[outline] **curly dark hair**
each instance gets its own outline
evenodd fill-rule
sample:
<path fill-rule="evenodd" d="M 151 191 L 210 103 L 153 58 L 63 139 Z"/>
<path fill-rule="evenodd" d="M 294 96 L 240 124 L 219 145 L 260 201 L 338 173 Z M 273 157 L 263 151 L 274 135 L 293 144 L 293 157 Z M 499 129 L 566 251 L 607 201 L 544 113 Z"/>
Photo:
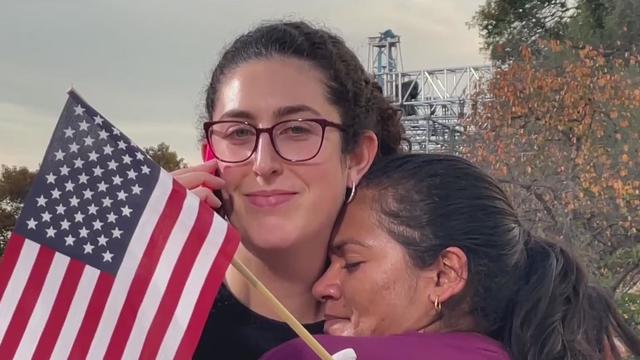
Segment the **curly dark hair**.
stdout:
<path fill-rule="evenodd" d="M 381 88 L 371 75 L 367 73 L 358 58 L 346 45 L 343 39 L 332 33 L 312 26 L 305 22 L 279 22 L 263 24 L 240 36 L 225 50 L 213 71 L 206 93 L 205 107 L 207 120 L 211 119 L 220 85 L 225 75 L 242 64 L 252 60 L 279 57 L 289 57 L 309 62 L 321 71 L 325 77 L 329 101 L 339 109 L 344 129 L 342 146 L 344 153 L 348 153 L 358 145 L 362 133 L 367 130 L 371 130 L 377 135 L 379 143 L 378 155 L 389 155 L 399 152 L 402 147 L 404 129 L 400 121 L 401 113 L 383 95 Z"/>

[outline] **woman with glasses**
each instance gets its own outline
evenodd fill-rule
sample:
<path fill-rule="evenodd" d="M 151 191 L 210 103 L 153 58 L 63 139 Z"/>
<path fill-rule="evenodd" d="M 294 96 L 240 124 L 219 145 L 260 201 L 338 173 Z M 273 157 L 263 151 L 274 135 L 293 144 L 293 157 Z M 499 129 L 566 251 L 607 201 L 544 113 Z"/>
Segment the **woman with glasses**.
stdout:
<path fill-rule="evenodd" d="M 622 348 L 635 355 L 640 355 L 640 339 L 625 323 L 610 297 L 598 287 L 590 283 L 586 272 L 573 254 L 558 244 L 533 236 L 524 228 L 506 195 L 493 179 L 466 160 L 453 156 L 430 154 L 406 154 L 387 157 L 375 163 L 361 181 L 355 199 L 348 206 L 329 250 L 331 264 L 313 288 L 314 295 L 324 304 L 326 335 L 319 336 L 319 341 L 332 353 L 347 348 L 354 349 L 359 359 L 538 360 L 578 359 L 583 360 L 621 359 Z M 263 360 L 316 359 L 310 349 L 298 339 L 271 351 Z"/>
<path fill-rule="evenodd" d="M 204 124 L 203 157 L 210 149 L 217 160 L 174 173 L 175 178 L 215 208 L 221 207 L 228 219 L 240 232 L 243 241 L 235 257 L 249 267 L 302 323 L 314 334 L 322 331 L 322 314 L 318 301 L 312 296 L 311 287 L 326 267 L 326 250 L 335 219 L 346 201 L 354 195 L 356 186 L 376 157 L 399 152 L 402 130 L 398 113 L 382 95 L 378 86 L 366 72 L 356 56 L 338 36 L 300 22 L 280 22 L 260 26 L 236 39 L 222 55 L 212 74 L 206 97 L 207 120 Z M 211 312 L 196 353 L 197 358 L 255 359 L 273 347 L 295 336 L 288 326 L 280 321 L 269 305 L 234 269 L 230 268 Z"/>

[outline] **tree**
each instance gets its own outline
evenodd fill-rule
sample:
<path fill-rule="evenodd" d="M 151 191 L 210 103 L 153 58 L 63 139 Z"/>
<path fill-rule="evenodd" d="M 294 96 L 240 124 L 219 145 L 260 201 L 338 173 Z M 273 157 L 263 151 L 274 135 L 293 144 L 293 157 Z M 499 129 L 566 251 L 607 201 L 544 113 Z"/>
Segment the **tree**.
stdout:
<path fill-rule="evenodd" d="M 567 20 L 571 15 L 574 8 L 569 5 L 567 0 L 488 0 L 477 11 L 468 25 L 472 27 L 477 27 L 483 40 L 483 48 L 490 53 L 491 58 L 495 60 L 508 60 L 518 55 L 523 44 L 528 44 L 530 48 L 534 47 L 538 39 L 564 39 L 567 31 Z"/>
<path fill-rule="evenodd" d="M 34 178 L 37 172 L 28 170 L 26 167 L 9 167 L 2 164 L 0 174 L 0 256 L 15 225 L 16 220 L 22 207 L 22 203 L 29 191 Z"/>
<path fill-rule="evenodd" d="M 489 51 L 492 60 L 505 61 L 519 57 L 521 46 L 526 46 L 536 56 L 541 55 L 543 49 L 537 47 L 538 40 L 569 40 L 578 47 L 588 46 L 605 49 L 605 56 L 622 55 L 640 47 L 640 2 L 634 0 L 487 0 L 474 15 L 469 26 L 478 28 L 483 39 L 484 50 Z"/>
<path fill-rule="evenodd" d="M 179 157 L 176 152 L 171 150 L 169 145 L 163 142 L 156 146 L 152 146 L 144 148 L 144 151 L 157 163 L 164 169 L 168 171 L 172 171 L 178 169 L 186 167 L 187 165 L 183 158 Z"/>
<path fill-rule="evenodd" d="M 467 125 L 474 130 L 467 138 L 466 157 L 485 168 L 501 182 L 514 200 L 524 222 L 537 234 L 564 242 L 582 255 L 594 276 L 619 295 L 627 291 L 640 282 L 640 87 L 640 55 L 632 55 L 608 62 L 603 51 L 587 47 L 580 51 L 556 41 L 541 46 L 545 51 L 574 53 L 574 57 L 558 67 L 542 66 L 525 47 L 520 59 L 497 71 L 479 96 L 495 100 L 482 103 L 471 116 Z"/>

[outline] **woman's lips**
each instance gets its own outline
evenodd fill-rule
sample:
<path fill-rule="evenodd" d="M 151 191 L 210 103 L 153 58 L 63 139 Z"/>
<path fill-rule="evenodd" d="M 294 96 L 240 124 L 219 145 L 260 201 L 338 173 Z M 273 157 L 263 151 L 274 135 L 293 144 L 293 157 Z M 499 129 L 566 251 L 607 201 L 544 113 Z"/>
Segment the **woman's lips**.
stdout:
<path fill-rule="evenodd" d="M 350 336 L 351 334 L 350 320 L 349 318 L 330 316 L 325 316 L 324 328 L 324 332 L 331 335 L 344 336 Z"/>
<path fill-rule="evenodd" d="M 247 201 L 253 206 L 260 208 L 274 208 L 285 204 L 291 200 L 297 193 L 293 192 L 281 191 L 262 191 L 258 192 L 254 192 L 246 194 Z"/>

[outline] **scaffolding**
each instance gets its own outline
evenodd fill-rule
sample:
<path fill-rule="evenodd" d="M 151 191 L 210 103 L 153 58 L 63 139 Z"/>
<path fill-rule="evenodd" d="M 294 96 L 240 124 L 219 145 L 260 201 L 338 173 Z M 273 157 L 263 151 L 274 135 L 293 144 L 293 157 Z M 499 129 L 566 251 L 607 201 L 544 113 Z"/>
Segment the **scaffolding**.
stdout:
<path fill-rule="evenodd" d="M 465 120 L 471 110 L 473 96 L 493 73 L 492 65 L 470 66 L 410 71 L 403 70 L 400 46 L 400 38 L 389 29 L 378 36 L 369 38 L 368 71 L 373 74 L 383 90 L 384 95 L 395 105 L 403 110 L 402 121 L 412 145 L 412 152 L 442 152 L 455 153 L 463 135 L 467 130 Z"/>

